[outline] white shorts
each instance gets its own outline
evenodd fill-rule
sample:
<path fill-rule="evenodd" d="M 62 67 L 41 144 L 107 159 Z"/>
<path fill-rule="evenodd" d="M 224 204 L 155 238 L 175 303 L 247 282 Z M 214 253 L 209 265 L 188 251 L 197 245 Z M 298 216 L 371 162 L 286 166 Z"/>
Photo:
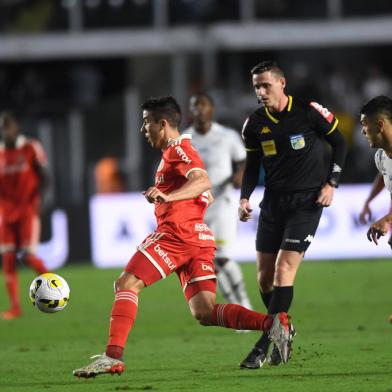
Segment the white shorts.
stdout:
<path fill-rule="evenodd" d="M 237 216 L 237 206 L 232 197 L 229 197 L 224 195 L 215 199 L 213 203 L 208 208 L 205 217 L 205 221 L 214 234 L 217 249 L 216 250 L 216 257 L 223 258 L 230 258 L 230 249 L 232 244 L 235 239 L 237 228 L 238 219 Z"/>

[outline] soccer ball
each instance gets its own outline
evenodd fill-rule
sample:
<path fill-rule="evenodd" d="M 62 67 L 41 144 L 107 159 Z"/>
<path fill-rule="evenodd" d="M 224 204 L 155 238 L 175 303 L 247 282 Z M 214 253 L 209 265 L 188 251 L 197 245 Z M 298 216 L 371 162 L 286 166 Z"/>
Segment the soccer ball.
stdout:
<path fill-rule="evenodd" d="M 53 273 L 45 273 L 35 278 L 31 284 L 29 294 L 30 299 L 33 305 L 41 311 L 47 313 L 52 313 L 60 311 L 65 308 L 69 301 L 70 289 L 65 279 L 58 275 Z"/>

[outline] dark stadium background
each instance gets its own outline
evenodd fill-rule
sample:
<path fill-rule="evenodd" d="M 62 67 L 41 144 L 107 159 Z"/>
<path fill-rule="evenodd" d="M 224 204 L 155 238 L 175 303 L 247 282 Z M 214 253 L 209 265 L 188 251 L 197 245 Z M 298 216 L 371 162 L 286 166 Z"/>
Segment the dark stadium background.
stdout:
<path fill-rule="evenodd" d="M 378 0 L 324 0 L 320 1 L 302 0 L 62 0 L 0 0 L 0 110 L 10 109 L 19 117 L 26 133 L 40 138 L 48 152 L 53 186 L 48 210 L 44 218 L 43 240 L 50 237 L 49 211 L 59 207 L 67 213 L 70 249 L 68 259 L 74 261 L 91 259 L 88 206 L 90 197 L 95 193 L 94 166 L 104 156 L 118 157 L 126 191 L 141 191 L 151 183 L 158 157 L 139 136 L 140 117 L 139 104 L 150 96 L 171 94 L 177 97 L 185 113 L 183 127 L 187 124 L 187 98 L 194 92 L 207 89 L 216 100 L 217 119 L 239 130 L 248 113 L 256 108 L 256 100 L 250 84 L 249 68 L 262 59 L 276 59 L 287 72 L 289 93 L 313 98 L 323 103 L 340 118 L 340 128 L 346 135 L 350 148 L 342 183 L 371 182 L 376 172 L 372 160 L 372 152 L 359 134 L 358 113 L 361 104 L 373 95 L 391 94 L 392 78 L 392 2 Z"/>

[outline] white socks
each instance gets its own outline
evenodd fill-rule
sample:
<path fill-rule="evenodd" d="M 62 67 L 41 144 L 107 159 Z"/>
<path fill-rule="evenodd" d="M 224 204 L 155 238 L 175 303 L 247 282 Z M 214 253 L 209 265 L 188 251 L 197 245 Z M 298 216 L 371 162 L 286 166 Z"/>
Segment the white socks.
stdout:
<path fill-rule="evenodd" d="M 229 259 L 223 266 L 218 266 L 217 269 L 218 272 L 217 277 L 219 288 L 222 294 L 228 303 L 241 304 L 239 305 L 243 306 L 248 309 L 252 309 L 244 284 L 242 272 L 238 264 L 233 260 Z"/>

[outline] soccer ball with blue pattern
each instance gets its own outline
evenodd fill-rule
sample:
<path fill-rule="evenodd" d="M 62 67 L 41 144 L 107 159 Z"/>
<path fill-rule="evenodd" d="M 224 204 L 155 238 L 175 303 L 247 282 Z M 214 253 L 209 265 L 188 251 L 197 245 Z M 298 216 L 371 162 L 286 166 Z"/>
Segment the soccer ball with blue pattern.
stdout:
<path fill-rule="evenodd" d="M 70 289 L 65 279 L 58 275 L 53 273 L 45 273 L 35 278 L 31 284 L 29 292 L 29 296 L 32 303 L 39 310 L 46 313 L 52 313 L 60 311 L 65 308 L 69 301 Z"/>

